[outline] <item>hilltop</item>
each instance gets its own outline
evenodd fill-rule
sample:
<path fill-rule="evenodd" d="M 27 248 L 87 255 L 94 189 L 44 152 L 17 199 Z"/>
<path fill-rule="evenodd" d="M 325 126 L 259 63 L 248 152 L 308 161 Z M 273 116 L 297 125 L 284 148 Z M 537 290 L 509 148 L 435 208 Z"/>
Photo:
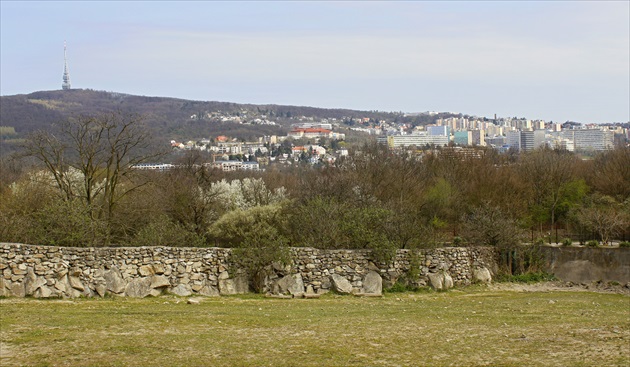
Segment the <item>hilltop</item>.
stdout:
<path fill-rule="evenodd" d="M 74 115 L 95 113 L 108 110 L 119 110 L 137 113 L 144 115 L 147 123 L 155 132 L 167 138 L 188 138 L 209 136 L 215 134 L 229 134 L 234 137 L 245 138 L 255 135 L 268 134 L 279 134 L 286 131 L 291 123 L 298 117 L 318 119 L 334 119 L 339 121 L 355 118 L 367 118 L 375 120 L 391 120 L 402 114 L 370 111 L 357 111 L 345 109 L 329 109 L 299 106 L 265 105 L 241 104 L 226 102 L 185 100 L 175 98 L 139 96 L 120 93 L 80 89 L 73 90 L 40 91 L 32 93 L 0 97 L 0 126 L 13 127 L 19 136 L 37 129 L 45 129 L 53 123 Z M 265 124 L 271 121 L 275 124 Z M 226 117 L 233 118 L 226 121 Z"/>

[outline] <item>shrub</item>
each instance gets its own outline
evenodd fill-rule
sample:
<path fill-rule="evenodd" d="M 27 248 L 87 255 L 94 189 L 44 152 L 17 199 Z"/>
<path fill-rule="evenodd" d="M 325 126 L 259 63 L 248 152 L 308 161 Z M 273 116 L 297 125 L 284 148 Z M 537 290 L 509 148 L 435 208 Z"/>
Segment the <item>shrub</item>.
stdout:
<path fill-rule="evenodd" d="M 572 240 L 570 238 L 566 238 L 562 240 L 562 245 L 567 247 L 572 245 Z"/>
<path fill-rule="evenodd" d="M 624 242 L 620 242 L 619 245 L 620 248 L 630 248 L 630 241 L 622 241 Z"/>
<path fill-rule="evenodd" d="M 177 223 L 171 221 L 166 215 L 159 217 L 154 221 L 150 223 L 138 232 L 130 243 L 135 246 L 172 246 L 199 247 L 205 244 L 204 238 L 198 235 L 194 231 L 189 231 Z"/>
<path fill-rule="evenodd" d="M 461 237 L 457 236 L 453 238 L 452 245 L 456 247 L 458 247 L 462 246 L 464 241 L 463 240 Z"/>
<path fill-rule="evenodd" d="M 588 247 L 598 247 L 598 241 L 594 240 L 591 240 L 586 243 L 587 248 Z"/>
<path fill-rule="evenodd" d="M 288 241 L 282 234 L 281 229 L 285 227 L 284 218 L 281 214 L 282 207 L 280 203 L 271 205 L 257 206 L 244 210 L 238 209 L 227 213 L 211 226 L 209 233 L 217 239 L 220 243 L 234 248 L 232 260 L 238 268 L 243 269 L 253 280 L 257 277 L 269 266 L 275 263 L 286 264 L 290 262 L 290 253 L 287 245 Z M 254 282 L 255 288 L 259 286 L 258 282 Z M 263 289 L 254 289 L 259 292 Z"/>
<path fill-rule="evenodd" d="M 539 246 L 545 245 L 544 244 L 545 242 L 543 238 L 537 238 L 534 242 L 533 244 Z"/>

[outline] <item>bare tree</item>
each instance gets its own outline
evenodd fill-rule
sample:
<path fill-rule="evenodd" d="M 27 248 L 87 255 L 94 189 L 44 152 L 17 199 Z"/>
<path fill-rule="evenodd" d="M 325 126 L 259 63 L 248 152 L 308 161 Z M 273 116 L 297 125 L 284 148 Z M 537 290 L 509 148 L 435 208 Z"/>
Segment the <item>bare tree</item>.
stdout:
<path fill-rule="evenodd" d="M 47 172 L 51 174 L 58 189 L 65 201 L 78 199 L 88 206 L 91 218 L 110 222 L 118 201 L 131 192 L 146 184 L 146 181 L 134 179 L 135 166 L 157 158 L 161 153 L 150 153 L 148 129 L 144 126 L 141 116 L 118 111 L 93 115 L 86 115 L 70 119 L 57 125 L 54 131 L 37 131 L 30 136 L 25 145 L 26 154 L 42 162 Z"/>

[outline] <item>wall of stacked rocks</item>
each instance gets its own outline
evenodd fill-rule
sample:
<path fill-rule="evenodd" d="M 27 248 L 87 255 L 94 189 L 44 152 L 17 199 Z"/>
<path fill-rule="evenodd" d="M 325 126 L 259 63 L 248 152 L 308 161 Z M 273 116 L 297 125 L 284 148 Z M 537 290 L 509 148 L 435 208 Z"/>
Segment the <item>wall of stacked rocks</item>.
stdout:
<path fill-rule="evenodd" d="M 135 297 L 158 296 L 165 293 L 187 296 L 191 295 L 214 296 L 244 293 L 249 291 L 251 287 L 248 277 L 230 264 L 231 249 L 222 248 L 141 247 L 123 248 L 86 248 L 43 246 L 6 243 L 0 243 L 0 296 L 48 298 L 53 297 L 87 297 L 111 295 Z M 471 283 L 475 279 L 487 282 L 496 267 L 494 252 L 488 248 L 458 248 L 450 247 L 422 251 L 398 250 L 393 260 L 388 265 L 371 260 L 369 250 L 325 250 L 310 248 L 292 248 L 293 259 L 290 265 L 269 267 L 258 288 L 273 294 L 294 296 L 323 294 L 333 289 L 341 293 L 380 294 L 383 286 L 387 287 L 402 279 L 416 286 L 430 285 L 440 290 L 454 285 Z"/>

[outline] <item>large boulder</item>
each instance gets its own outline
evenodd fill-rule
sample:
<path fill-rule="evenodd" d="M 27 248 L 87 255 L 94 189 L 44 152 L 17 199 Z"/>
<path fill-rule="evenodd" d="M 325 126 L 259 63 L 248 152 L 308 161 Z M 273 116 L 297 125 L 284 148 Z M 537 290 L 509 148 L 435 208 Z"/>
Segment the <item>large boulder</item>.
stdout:
<path fill-rule="evenodd" d="M 479 268 L 477 268 L 473 270 L 473 279 L 475 282 L 486 283 L 491 283 L 492 279 L 491 273 L 490 272 L 487 268 L 483 267 Z"/>
<path fill-rule="evenodd" d="M 113 267 L 109 270 L 104 272 L 103 277 L 105 281 L 107 291 L 117 294 L 121 294 L 125 290 L 126 286 L 126 282 L 122 277 L 118 268 Z"/>
<path fill-rule="evenodd" d="M 301 274 L 294 274 L 285 276 L 277 281 L 278 289 L 278 293 L 283 294 L 290 294 L 296 297 L 300 297 L 304 294 L 305 290 L 303 280 Z"/>
<path fill-rule="evenodd" d="M 362 286 L 361 293 L 368 294 L 375 294 L 379 295 L 382 294 L 382 288 L 383 280 L 379 273 L 375 271 L 369 271 L 365 276 L 362 281 Z"/>
<path fill-rule="evenodd" d="M 215 287 L 211 285 L 205 285 L 205 286 L 198 291 L 198 292 L 200 295 L 213 297 L 214 296 L 220 296 L 219 290 Z"/>
<path fill-rule="evenodd" d="M 440 272 L 438 273 L 429 273 L 428 276 L 430 285 L 433 289 L 438 290 L 446 290 L 452 288 L 454 284 L 452 277 L 446 272 Z"/>
<path fill-rule="evenodd" d="M 172 293 L 179 296 L 186 297 L 192 295 L 192 291 L 190 286 L 187 284 L 179 284 L 179 285 L 171 289 L 171 293 Z"/>
<path fill-rule="evenodd" d="M 27 270 L 27 276 L 24 278 L 25 294 L 29 296 L 34 295 L 37 290 L 42 286 L 46 285 L 46 280 L 42 277 L 36 276 L 34 272 L 30 266 Z"/>
<path fill-rule="evenodd" d="M 225 295 L 242 294 L 247 293 L 249 289 L 247 278 L 244 274 L 240 274 L 233 278 L 229 278 L 229 272 L 225 271 L 220 274 L 218 279 L 219 291 L 221 295 Z"/>
<path fill-rule="evenodd" d="M 125 290 L 125 294 L 130 297 L 136 297 L 141 298 L 149 296 L 151 293 L 152 288 L 151 287 L 151 280 L 148 278 L 139 278 L 131 281 L 127 285 Z"/>
<path fill-rule="evenodd" d="M 353 288 L 351 283 L 344 277 L 340 275 L 336 274 L 332 274 L 330 278 L 333 289 L 337 292 L 343 294 L 348 294 L 352 293 Z"/>
<path fill-rule="evenodd" d="M 171 285 L 170 281 L 165 276 L 159 275 L 154 275 L 149 278 L 150 280 L 150 287 L 153 289 L 166 287 L 170 287 Z"/>
<path fill-rule="evenodd" d="M 85 291 L 85 287 L 78 276 L 69 276 L 68 279 L 70 286 L 75 289 L 82 292 Z"/>

